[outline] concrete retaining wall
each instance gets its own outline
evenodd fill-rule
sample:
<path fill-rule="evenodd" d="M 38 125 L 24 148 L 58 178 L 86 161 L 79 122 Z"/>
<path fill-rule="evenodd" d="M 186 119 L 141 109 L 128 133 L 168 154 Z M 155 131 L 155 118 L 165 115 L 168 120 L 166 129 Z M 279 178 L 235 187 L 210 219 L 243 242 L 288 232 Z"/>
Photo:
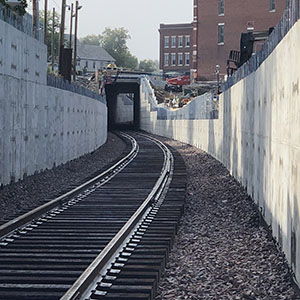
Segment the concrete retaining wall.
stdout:
<path fill-rule="evenodd" d="M 97 100 L 66 91 L 6 76 L 0 75 L 0 184 L 6 185 L 12 180 L 18 180 L 23 178 L 24 174 L 30 175 L 40 171 L 66 162 L 81 156 L 94 150 L 105 143 L 107 135 L 107 110 L 106 105 Z"/>
<path fill-rule="evenodd" d="M 21 179 L 26 175 L 30 175 L 40 171 L 66 162 L 79 157 L 96 149 L 106 141 L 107 135 L 107 109 L 105 101 L 101 101 L 67 91 L 47 86 L 46 46 L 43 44 L 8 24 L 0 20 L 0 185 L 5 185 L 13 181 Z"/>
<path fill-rule="evenodd" d="M 260 208 L 267 222 L 271 227 L 275 238 L 281 244 L 289 263 L 295 272 L 298 283 L 300 282 L 300 129 L 300 72 L 299 65 L 300 21 L 298 21 L 269 56 L 257 70 L 230 88 L 221 95 L 219 103 L 219 119 L 213 120 L 170 119 L 162 120 L 158 118 L 158 112 L 151 99 L 154 91 L 149 91 L 146 81 L 142 81 L 141 90 L 141 128 L 146 131 L 178 140 L 193 145 L 206 151 L 223 163 L 234 177 L 244 186 Z"/>
<path fill-rule="evenodd" d="M 45 45 L 32 37 L 20 31 L 4 21 L 0 20 L 0 75 L 5 75 L 24 80 L 42 84 L 46 84 L 47 76 L 46 78 L 47 70 L 47 49 Z"/>

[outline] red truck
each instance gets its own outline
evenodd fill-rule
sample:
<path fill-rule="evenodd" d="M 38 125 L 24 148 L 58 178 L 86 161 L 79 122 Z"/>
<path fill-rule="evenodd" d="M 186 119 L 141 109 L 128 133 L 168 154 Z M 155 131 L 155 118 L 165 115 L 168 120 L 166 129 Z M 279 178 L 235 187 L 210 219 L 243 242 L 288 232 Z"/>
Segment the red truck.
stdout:
<path fill-rule="evenodd" d="M 166 79 L 167 83 L 165 86 L 165 90 L 167 91 L 171 91 L 180 92 L 182 91 L 182 86 L 185 85 L 189 85 L 190 83 L 190 76 L 186 75 L 187 76 L 182 76 L 174 78 L 168 79 L 168 78 Z"/>
<path fill-rule="evenodd" d="M 179 86 L 188 85 L 190 84 L 190 76 L 186 75 L 187 76 L 182 76 L 174 78 L 168 79 L 167 78 L 167 83 L 170 85 L 181 85 Z"/>

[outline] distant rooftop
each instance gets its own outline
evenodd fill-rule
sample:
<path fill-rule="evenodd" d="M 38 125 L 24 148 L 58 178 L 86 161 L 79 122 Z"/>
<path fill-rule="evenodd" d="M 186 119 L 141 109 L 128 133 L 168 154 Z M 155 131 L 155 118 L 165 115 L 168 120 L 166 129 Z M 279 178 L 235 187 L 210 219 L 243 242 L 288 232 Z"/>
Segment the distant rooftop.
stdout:
<path fill-rule="evenodd" d="M 183 23 L 171 24 L 167 24 L 161 23 L 160 26 L 160 30 L 167 29 L 174 29 L 193 28 L 193 23 Z"/>
<path fill-rule="evenodd" d="M 92 59 L 102 61 L 115 61 L 115 59 L 103 48 L 99 46 L 95 45 L 91 45 L 80 43 L 79 42 L 78 49 L 78 56 L 82 59 Z"/>

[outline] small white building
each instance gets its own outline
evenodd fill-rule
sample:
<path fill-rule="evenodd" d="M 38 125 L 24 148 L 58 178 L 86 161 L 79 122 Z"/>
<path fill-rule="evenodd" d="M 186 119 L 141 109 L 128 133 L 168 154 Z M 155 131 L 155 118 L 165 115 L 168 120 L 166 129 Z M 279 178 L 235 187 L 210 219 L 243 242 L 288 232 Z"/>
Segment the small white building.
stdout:
<path fill-rule="evenodd" d="M 115 63 L 116 60 L 103 48 L 99 46 L 95 45 L 91 45 L 80 43 L 78 43 L 77 54 L 77 63 L 76 70 L 79 71 L 83 71 L 84 69 L 88 72 L 95 72 L 95 70 L 103 69 L 105 67 L 109 64 L 111 63 Z"/>

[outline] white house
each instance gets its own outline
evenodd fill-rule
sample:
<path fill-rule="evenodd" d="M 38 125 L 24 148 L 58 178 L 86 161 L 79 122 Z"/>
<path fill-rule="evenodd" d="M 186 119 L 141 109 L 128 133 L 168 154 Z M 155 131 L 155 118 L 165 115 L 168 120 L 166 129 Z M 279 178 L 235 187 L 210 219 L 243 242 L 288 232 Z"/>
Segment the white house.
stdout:
<path fill-rule="evenodd" d="M 78 42 L 77 55 L 77 65 L 76 69 L 77 71 L 81 71 L 85 69 L 89 72 L 93 72 L 96 70 L 102 69 L 111 63 L 115 63 L 116 60 L 103 48 L 99 46 L 95 45 L 89 45 Z"/>

